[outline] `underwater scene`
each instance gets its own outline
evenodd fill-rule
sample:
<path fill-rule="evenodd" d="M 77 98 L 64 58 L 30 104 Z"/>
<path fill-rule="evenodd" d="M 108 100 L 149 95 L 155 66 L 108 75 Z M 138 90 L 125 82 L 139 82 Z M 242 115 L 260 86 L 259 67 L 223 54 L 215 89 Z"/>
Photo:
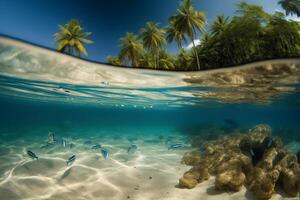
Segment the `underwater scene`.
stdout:
<path fill-rule="evenodd" d="M 300 59 L 283 59 L 264 61 L 227 69 L 196 72 L 167 72 L 142 69 L 126 69 L 89 62 L 1 36 L 0 43 L 0 103 L 1 107 L 0 124 L 0 196 L 2 200 L 33 199 L 209 199 L 299 199 L 300 181 L 300 143 L 299 124 L 300 106 L 299 97 Z"/>
<path fill-rule="evenodd" d="M 0 200 L 233 200 L 300 200 L 300 0 L 124 0 L 120 1 L 104 0 L 0 0 Z"/>

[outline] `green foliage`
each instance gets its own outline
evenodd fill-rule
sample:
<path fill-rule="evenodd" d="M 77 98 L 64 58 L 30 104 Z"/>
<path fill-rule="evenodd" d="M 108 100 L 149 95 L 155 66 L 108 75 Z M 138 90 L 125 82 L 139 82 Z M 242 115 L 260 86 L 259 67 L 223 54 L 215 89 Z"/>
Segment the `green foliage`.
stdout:
<path fill-rule="evenodd" d="M 280 4 L 283 9 L 285 10 L 287 16 L 288 15 L 292 15 L 293 17 L 293 14 L 297 15 L 297 17 L 300 17 L 300 0 L 281 0 L 277 3 Z"/>
<path fill-rule="evenodd" d="M 144 52 L 139 60 L 139 65 L 140 67 L 149 68 L 153 68 L 154 66 L 154 61 L 153 57 L 150 53 L 146 52 Z"/>
<path fill-rule="evenodd" d="M 112 65 L 120 66 L 121 64 L 120 59 L 118 57 L 114 56 L 107 56 L 106 60 L 108 61 L 106 62 Z"/>
<path fill-rule="evenodd" d="M 119 57 L 122 64 L 129 64 L 149 68 L 168 70 L 179 70 L 183 71 L 198 70 L 201 64 L 201 69 L 209 69 L 237 65 L 258 60 L 282 57 L 300 56 L 300 26 L 299 22 L 286 19 L 283 13 L 277 12 L 273 15 L 264 11 L 263 7 L 257 5 L 249 4 L 243 1 L 237 4 L 236 16 L 229 18 L 222 15 L 217 17 L 210 27 L 208 32 L 204 31 L 203 27 L 206 23 L 204 13 L 197 11 L 193 6 L 190 0 L 183 0 L 176 14 L 169 18 L 169 23 L 166 29 L 159 29 L 157 23 L 149 22 L 146 24 L 146 28 L 141 29 L 139 38 L 131 34 L 121 39 L 121 50 Z M 286 11 L 286 14 L 299 14 L 299 0 L 278 1 Z M 175 42 L 179 49 L 178 55 L 169 55 L 163 48 L 166 41 L 170 43 Z M 193 42 L 193 49 L 183 49 L 181 45 L 192 41 L 201 35 L 201 43 L 197 48 Z M 110 58 L 111 63 L 118 63 L 117 60 Z"/>
<path fill-rule="evenodd" d="M 163 50 L 162 49 L 159 53 L 158 58 L 158 69 L 167 70 L 173 70 L 175 69 L 174 60 L 172 56 L 165 51 Z"/>
<path fill-rule="evenodd" d="M 280 57 L 299 56 L 300 54 L 299 50 L 300 40 L 300 35 L 299 33 L 300 29 L 300 25 L 298 22 L 285 20 L 282 13 L 277 13 L 273 15 L 265 29 L 263 38 L 264 44 L 263 48 L 264 50 L 264 57 L 274 58 L 275 57 Z"/>
<path fill-rule="evenodd" d="M 120 48 L 119 58 L 121 62 L 121 64 L 125 65 L 138 66 L 139 66 L 139 60 L 141 57 L 144 51 L 143 46 L 141 43 L 141 41 L 132 33 L 127 33 L 126 36 L 120 39 L 120 45 L 119 43 L 121 50 Z"/>
<path fill-rule="evenodd" d="M 199 59 L 194 41 L 196 35 L 200 32 L 204 33 L 204 29 L 203 27 L 206 23 L 205 14 L 202 12 L 196 10 L 192 4 L 191 0 L 183 0 L 175 16 L 169 17 L 170 27 L 177 31 L 177 35 L 178 35 L 184 38 L 184 37 L 188 37 L 191 41 L 193 44 L 193 49 L 197 60 L 197 64 L 199 71 L 200 69 L 200 64 Z M 171 41 L 172 37 L 168 40 Z M 178 45 L 178 40 L 177 43 Z"/>
<path fill-rule="evenodd" d="M 167 42 L 171 43 L 171 42 L 175 41 L 177 44 L 178 48 L 182 48 L 182 43 L 185 42 L 186 44 L 187 40 L 185 34 L 180 31 L 181 30 L 176 29 L 174 21 L 172 21 L 172 18 L 169 22 L 169 26 L 166 29 L 166 38 Z"/>
<path fill-rule="evenodd" d="M 87 51 L 83 43 L 94 43 L 90 40 L 85 38 L 92 33 L 90 32 L 83 32 L 82 33 L 83 29 L 79 21 L 73 19 L 64 25 L 59 25 L 59 27 L 60 31 L 55 33 L 54 36 L 55 40 L 57 44 L 57 50 L 61 52 L 65 52 L 73 56 L 75 52 L 80 57 L 81 53 L 82 53 L 87 56 Z"/>
<path fill-rule="evenodd" d="M 223 25 L 221 31 L 217 31 L 220 26 L 218 24 L 223 24 L 223 20 L 219 16 L 210 28 L 210 35 L 205 35 L 202 40 L 201 46 L 198 49 L 198 53 L 204 69 L 236 65 L 263 59 L 272 58 L 298 56 L 300 55 L 299 49 L 300 39 L 299 41 L 300 33 L 299 23 L 285 19 L 283 13 L 275 13 L 273 16 L 265 12 L 262 7 L 248 4 L 244 2 L 239 4 L 238 5 L 238 15 L 233 17 L 232 19 Z"/>
<path fill-rule="evenodd" d="M 182 48 L 181 48 L 175 59 L 175 66 L 176 70 L 185 71 L 192 70 L 191 64 L 192 62 L 193 57 L 192 56 L 190 52 Z"/>
<path fill-rule="evenodd" d="M 139 39 L 140 38 L 141 38 L 143 46 L 147 51 L 153 55 L 154 63 L 155 68 L 157 68 L 158 63 L 157 58 L 159 51 L 162 49 L 166 42 L 165 37 L 164 38 L 165 31 L 164 29 L 160 29 L 158 28 L 158 24 L 153 22 L 149 22 L 147 23 L 146 24 L 146 28 L 142 28 L 140 31 Z"/>
<path fill-rule="evenodd" d="M 210 29 L 211 33 L 214 35 L 220 34 L 224 31 L 228 24 L 229 18 L 224 16 L 225 15 L 220 15 L 222 16 L 218 16 L 216 20 L 213 23 Z"/>

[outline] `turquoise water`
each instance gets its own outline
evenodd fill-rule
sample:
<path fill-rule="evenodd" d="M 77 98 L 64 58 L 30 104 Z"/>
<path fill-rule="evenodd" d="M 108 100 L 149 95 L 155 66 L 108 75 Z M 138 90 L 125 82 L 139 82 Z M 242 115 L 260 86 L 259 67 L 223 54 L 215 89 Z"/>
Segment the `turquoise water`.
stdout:
<path fill-rule="evenodd" d="M 14 199 L 123 199 L 129 196 L 133 199 L 175 199 L 187 195 L 187 191 L 183 191 L 175 187 L 179 178 L 188 167 L 179 163 L 184 153 L 198 148 L 193 142 L 195 137 L 210 141 L 222 136 L 246 131 L 258 124 L 267 124 L 271 126 L 273 135 L 279 136 L 290 151 L 296 153 L 300 148 L 299 119 L 300 113 L 299 60 L 268 61 L 250 66 L 241 66 L 237 72 L 227 71 L 224 76 L 222 70 L 207 74 L 199 72 L 185 73 L 158 72 L 136 69 L 122 69 L 85 62 L 47 50 L 29 46 L 8 40 L 2 38 L 0 48 L 0 109 L 0 196 L 4 196 L 5 200 Z M 109 159 L 105 160 L 99 151 L 90 149 L 94 144 L 101 144 L 109 153 Z M 53 132 L 58 141 L 54 146 L 43 148 L 47 143 L 49 132 Z M 264 74 L 261 66 L 268 68 L 272 66 L 287 66 L 288 70 L 271 70 Z M 76 155 L 76 159 L 71 168 L 64 163 L 72 155 Z M 26 154 L 29 149 L 39 156 L 39 161 L 33 160 Z M 259 69 L 251 74 L 252 79 L 247 79 L 250 75 L 242 70 L 255 68 Z M 130 156 L 128 148 L 135 143 L 138 149 Z M 169 150 L 171 144 L 182 144 L 182 148 Z M 153 184 L 145 184 L 144 178 L 149 179 L 158 180 Z M 67 145 L 74 144 L 74 147 L 62 146 L 60 140 L 65 138 Z M 164 188 L 166 192 L 162 198 L 160 191 Z M 100 184 L 103 189 L 95 188 L 95 184 Z M 242 199 L 246 196 L 242 194 L 237 198 Z M 141 170 L 137 172 L 132 171 L 137 168 Z M 232 195 L 223 198 L 231 199 Z M 44 188 L 52 188 L 49 192 Z"/>

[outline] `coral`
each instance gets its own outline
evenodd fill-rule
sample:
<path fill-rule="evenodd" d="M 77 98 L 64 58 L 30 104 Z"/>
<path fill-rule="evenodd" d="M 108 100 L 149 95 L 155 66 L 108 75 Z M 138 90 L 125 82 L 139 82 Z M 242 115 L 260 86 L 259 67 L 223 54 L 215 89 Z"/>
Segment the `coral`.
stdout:
<path fill-rule="evenodd" d="M 185 153 L 181 161 L 182 164 L 184 164 L 188 165 L 193 166 L 197 165 L 200 161 L 201 160 L 201 156 L 199 151 L 191 151 L 193 152 L 189 152 Z"/>
<path fill-rule="evenodd" d="M 183 188 L 188 188 L 190 189 L 194 187 L 199 183 L 205 181 L 203 180 L 208 180 L 210 176 L 207 168 L 203 165 L 199 165 L 192 168 L 188 171 L 184 173 L 183 177 L 179 180 L 179 186 Z"/>
<path fill-rule="evenodd" d="M 288 169 L 283 169 L 281 173 L 281 178 L 282 186 L 285 192 L 291 197 L 295 197 L 299 195 L 300 189 L 300 171 L 298 170 L 293 170 L 295 171 Z"/>
<path fill-rule="evenodd" d="M 193 166 L 190 170 L 186 172 L 179 182 L 180 187 L 187 188 L 193 188 L 199 183 L 208 179 L 210 175 L 215 175 L 215 188 L 219 190 L 230 191 L 235 192 L 240 190 L 243 185 L 253 192 L 256 199 L 263 200 L 270 199 L 275 192 L 275 186 L 279 186 L 289 197 L 297 197 L 300 192 L 300 178 L 299 155 L 294 155 L 286 149 L 282 143 L 280 138 L 272 136 L 272 131 L 270 126 L 264 124 L 260 124 L 251 129 L 245 134 L 232 134 L 213 141 L 206 141 L 203 155 L 200 156 L 200 153 L 194 152 L 186 153 L 181 162 Z"/>
<path fill-rule="evenodd" d="M 215 181 L 215 185 L 216 189 L 220 190 L 239 191 L 243 185 L 245 181 L 246 178 L 244 173 L 240 170 L 231 169 L 226 171 L 225 171 L 217 175 Z"/>
<path fill-rule="evenodd" d="M 252 171 L 248 176 L 247 178 L 248 184 L 249 189 L 253 192 L 256 198 L 257 199 L 261 200 L 270 199 L 274 193 L 275 185 L 279 177 L 279 171 L 277 170 L 267 172 L 262 169 L 263 168 L 255 167 Z"/>
<path fill-rule="evenodd" d="M 198 184 L 197 179 L 191 178 L 190 178 L 183 177 L 179 179 L 179 187 L 184 188 L 192 189 L 193 188 Z"/>

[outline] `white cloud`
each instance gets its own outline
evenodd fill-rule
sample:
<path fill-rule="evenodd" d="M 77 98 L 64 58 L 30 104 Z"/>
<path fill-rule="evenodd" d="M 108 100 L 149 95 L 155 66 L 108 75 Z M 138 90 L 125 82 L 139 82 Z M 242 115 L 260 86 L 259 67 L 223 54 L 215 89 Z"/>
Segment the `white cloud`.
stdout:
<path fill-rule="evenodd" d="M 286 19 L 292 20 L 300 22 L 300 18 L 295 15 L 293 16 L 287 16 Z"/>
<path fill-rule="evenodd" d="M 295 15 L 291 16 L 291 15 L 284 17 L 289 20 L 292 20 L 300 22 L 300 18 Z M 275 9 L 275 12 L 281 12 L 285 14 L 285 11 L 282 9 Z"/>
<path fill-rule="evenodd" d="M 189 45 L 184 48 L 184 49 L 189 50 L 193 48 L 193 44 L 192 41 Z M 196 39 L 195 41 L 194 39 L 195 46 L 199 46 L 201 43 L 200 39 Z"/>

